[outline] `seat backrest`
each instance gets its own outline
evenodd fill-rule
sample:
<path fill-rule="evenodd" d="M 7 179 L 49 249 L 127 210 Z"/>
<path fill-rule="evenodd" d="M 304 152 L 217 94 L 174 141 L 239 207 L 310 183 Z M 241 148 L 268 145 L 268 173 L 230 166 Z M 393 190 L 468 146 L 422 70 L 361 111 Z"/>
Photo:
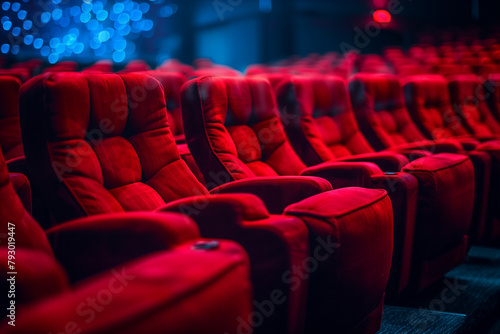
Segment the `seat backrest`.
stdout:
<path fill-rule="evenodd" d="M 412 121 L 405 106 L 402 91 L 398 77 L 390 74 L 370 74 L 360 73 L 353 76 L 349 81 L 349 91 L 353 110 L 360 129 L 370 144 L 377 150 L 382 150 L 393 146 L 418 141 L 426 139 Z"/>
<path fill-rule="evenodd" d="M 314 165 L 326 161 L 355 154 L 370 153 L 374 151 L 359 129 L 352 110 L 347 91 L 345 79 L 337 76 L 319 75 L 321 76 L 297 76 L 291 77 L 282 82 L 276 92 L 277 100 L 283 125 L 293 148 L 307 165 Z"/>
<path fill-rule="evenodd" d="M 19 114 L 18 99 L 21 83 L 21 79 L 8 75 L 0 75 L 0 99 L 2 102 L 0 109 L 0 146 L 7 160 L 19 157 L 24 155 L 23 150 L 19 120 Z"/>
<path fill-rule="evenodd" d="M 491 114 L 487 105 L 482 83 L 476 75 L 471 74 L 469 75 L 458 75 L 448 77 L 448 86 L 450 95 L 450 99 L 453 109 L 464 127 L 472 134 L 489 136 L 487 135 L 500 134 L 500 125 Z"/>
<path fill-rule="evenodd" d="M 268 80 L 256 77 L 200 77 L 188 81 L 181 90 L 181 101 L 186 140 L 191 151 L 207 182 L 221 183 L 221 178 L 228 181 L 258 176 L 297 175 L 306 167 L 291 147 L 281 124 L 274 95 Z"/>
<path fill-rule="evenodd" d="M 164 89 L 169 126 L 171 131 L 174 136 L 181 136 L 184 134 L 182 122 L 182 117 L 180 103 L 180 91 L 182 86 L 186 81 L 186 77 L 184 74 L 177 72 L 155 71 L 146 71 L 144 72 L 135 72 L 151 76 L 158 80 L 162 85 Z"/>
<path fill-rule="evenodd" d="M 103 213 L 155 209 L 166 202 L 193 195 L 206 194 L 206 190 L 196 179 L 180 156 L 168 125 L 164 93 L 161 84 L 154 78 L 142 74 L 50 73 L 33 78 L 20 88 L 20 115 L 26 159 L 30 170 L 34 171 L 32 181 L 41 193 L 46 194 L 46 199 L 58 222 L 79 217 Z"/>
<path fill-rule="evenodd" d="M 417 126 L 427 138 L 438 139 L 450 138 L 450 137 L 470 134 L 462 125 L 453 110 L 450 101 L 446 80 L 443 76 L 437 75 L 417 75 L 405 78 L 403 85 L 407 108 L 412 118 Z"/>

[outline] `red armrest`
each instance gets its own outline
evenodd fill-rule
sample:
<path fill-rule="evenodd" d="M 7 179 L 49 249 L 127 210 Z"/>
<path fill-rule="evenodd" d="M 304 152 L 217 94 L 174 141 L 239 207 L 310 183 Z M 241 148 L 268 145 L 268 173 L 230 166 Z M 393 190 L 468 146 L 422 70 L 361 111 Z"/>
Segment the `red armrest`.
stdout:
<path fill-rule="evenodd" d="M 9 173 L 9 178 L 12 185 L 23 205 L 28 213 L 32 215 L 32 199 L 31 188 L 30 183 L 28 179 L 24 174 L 16 173 Z"/>
<path fill-rule="evenodd" d="M 334 160 L 337 162 L 345 161 L 348 162 L 371 162 L 377 165 L 382 171 L 387 172 L 397 172 L 410 161 L 403 154 L 399 154 L 394 152 L 386 151 L 384 152 L 370 153 L 351 156 L 346 157 Z"/>
<path fill-rule="evenodd" d="M 164 333 L 166 328 L 173 333 L 200 333 L 215 334 L 228 332 L 236 333 L 240 324 L 237 319 L 248 319 L 252 311 L 252 287 L 250 283 L 248 258 L 240 246 L 232 242 L 220 241 L 218 247 L 210 250 L 193 249 L 193 244 L 187 244 L 170 251 L 155 253 L 127 263 L 110 271 L 102 273 L 76 286 L 75 290 L 60 294 L 20 309 L 13 327 L 4 322 L 0 329 L 0 333 L 92 333 L 97 334 L 114 333 L 129 334 L 142 333 L 157 334 Z"/>
<path fill-rule="evenodd" d="M 382 174 L 382 172 L 378 166 L 370 162 L 327 162 L 315 166 L 304 169 L 301 173 L 301 175 L 310 176 L 315 176 L 323 178 L 330 182 L 334 189 L 351 186 L 364 187 L 370 187 L 372 176 Z"/>
<path fill-rule="evenodd" d="M 161 214 L 150 212 L 133 212 L 105 215 L 99 215 L 80 219 L 54 227 L 47 231 L 47 236 L 51 244 L 57 259 L 65 268 L 72 282 L 110 268 L 134 258 L 159 250 L 171 249 L 184 243 L 199 238 L 199 231 L 197 225 L 188 217 L 177 214 Z"/>
<path fill-rule="evenodd" d="M 277 214 L 281 214 L 285 207 L 309 197 L 325 191 L 332 190 L 331 184 L 327 181 L 321 178 L 316 177 L 294 176 L 281 176 L 279 177 L 260 177 L 241 180 L 231 182 L 212 189 L 211 193 L 215 194 L 234 193 L 249 193 L 257 196 L 264 202 L 270 213 Z"/>
<path fill-rule="evenodd" d="M 463 150 L 462 145 L 453 139 L 443 139 L 445 140 L 423 141 L 409 143 L 401 145 L 394 146 L 389 149 L 391 151 L 399 152 L 402 150 L 408 151 L 409 150 L 421 150 L 428 151 L 434 153 L 457 153 Z"/>

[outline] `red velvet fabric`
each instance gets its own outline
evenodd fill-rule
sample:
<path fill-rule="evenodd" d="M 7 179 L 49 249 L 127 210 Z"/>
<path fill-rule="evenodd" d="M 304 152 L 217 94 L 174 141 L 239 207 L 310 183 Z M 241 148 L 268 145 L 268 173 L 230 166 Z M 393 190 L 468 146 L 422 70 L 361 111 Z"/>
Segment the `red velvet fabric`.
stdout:
<path fill-rule="evenodd" d="M 499 90 L 500 82 L 500 74 L 493 73 L 489 75 L 484 83 L 484 94 L 490 111 L 496 119 L 496 120 L 500 122 L 500 88 Z"/>
<path fill-rule="evenodd" d="M 425 140 L 412 121 L 405 107 L 400 85 L 397 76 L 385 74 L 368 74 L 360 73 L 353 76 L 349 81 L 349 89 L 353 110 L 359 126 L 368 141 L 376 150 L 380 150 L 394 146 L 416 141 Z"/>
<path fill-rule="evenodd" d="M 187 142 L 191 151 L 207 181 L 215 185 L 258 176 L 298 175 L 305 167 L 291 147 L 280 121 L 270 83 L 262 78 L 254 77 L 241 78 L 227 77 L 200 77 L 187 82 L 182 88 L 181 95 L 183 118 Z M 314 289 L 309 298 L 306 332 L 317 333 L 329 332 L 334 328 L 340 331 L 349 329 L 360 323 L 370 323 L 375 327 L 380 326 L 380 318 L 376 315 L 384 293 L 379 288 L 387 283 L 380 281 L 378 292 L 370 295 L 370 300 L 361 308 L 346 317 L 337 317 L 337 310 L 331 302 L 331 297 L 325 305 L 324 295 L 333 296 L 341 291 L 364 289 L 360 284 L 359 277 L 344 277 L 334 288 L 331 283 L 338 273 L 354 272 L 350 261 L 338 261 L 329 259 L 327 263 L 319 263 L 317 271 L 313 272 L 310 278 L 313 282 Z M 335 222 L 324 222 L 336 219 L 323 205 L 335 203 L 341 197 L 349 198 L 351 192 L 354 199 L 358 193 L 374 200 L 368 207 L 355 207 L 358 215 L 367 219 L 364 224 L 372 225 L 374 230 L 369 234 L 380 233 L 385 236 L 373 241 L 382 243 L 375 248 L 381 251 L 378 258 L 383 263 L 393 255 L 384 240 L 392 239 L 392 210 L 388 205 L 386 191 L 355 188 L 346 188 L 339 190 L 322 192 L 310 198 L 317 205 L 316 216 L 295 212 L 309 227 L 311 251 L 322 247 L 322 242 L 338 235 L 342 229 L 329 228 Z M 367 257 L 358 257 L 358 272 L 371 272 L 377 267 L 388 276 L 385 264 L 376 264 Z M 345 245 L 347 253 L 357 243 L 356 238 L 349 239 L 346 234 L 345 241 L 353 244 Z M 334 210 L 347 209 L 349 203 L 341 200 Z M 341 301 L 349 304 L 352 298 L 343 295 Z M 377 197 L 383 196 L 383 204 L 379 207 Z M 383 211 L 376 215 L 372 215 L 370 210 Z M 339 224 L 352 224 L 347 220 L 341 220 Z M 348 259 L 351 255 L 346 254 L 344 258 Z M 341 231 L 349 234 L 349 230 Z"/>
<path fill-rule="evenodd" d="M 172 333 L 210 333 L 215 334 L 227 332 L 234 333 L 238 331 L 240 318 L 246 321 L 251 313 L 251 303 L 252 289 L 248 279 L 248 263 L 245 255 L 240 246 L 233 243 L 221 241 L 217 250 L 193 250 L 194 243 L 184 245 L 170 252 L 156 253 L 101 274 L 80 284 L 74 291 L 57 295 L 23 309 L 19 309 L 15 327 L 3 323 L 0 330 L 4 333 L 66 332 L 78 330 L 95 333 L 164 333 L 166 328 Z"/>
<path fill-rule="evenodd" d="M 463 126 L 472 134 L 482 136 L 488 136 L 496 134 L 500 134 L 500 125 L 490 112 L 486 102 L 486 98 L 484 94 L 482 82 L 476 75 L 470 74 L 468 75 L 456 75 L 448 77 L 448 85 L 450 96 L 450 101 Z"/>
<path fill-rule="evenodd" d="M 141 74 L 56 73 L 39 76 L 26 83 L 21 90 L 21 120 L 26 148 L 26 156 L 29 166 L 38 172 L 33 177 L 33 183 L 45 191 L 49 202 L 58 222 L 73 218 L 93 215 L 101 213 L 146 210 L 155 210 L 166 203 L 190 197 L 198 203 L 210 203 L 212 198 L 204 186 L 196 179 L 180 156 L 168 124 L 164 90 L 157 79 Z M 269 262 L 265 256 L 252 256 L 252 282 L 257 288 L 256 294 L 266 299 L 274 288 L 280 288 L 287 297 L 287 302 L 282 304 L 280 311 L 265 319 L 262 330 L 283 330 L 304 317 L 291 318 L 287 313 L 300 314 L 301 303 L 294 296 L 304 294 L 305 285 L 291 292 L 291 283 L 286 283 L 278 276 L 269 277 L 258 270 Z M 218 222 L 221 229 L 203 229 L 204 236 L 217 237 L 223 235 L 246 245 L 246 249 L 252 250 L 263 241 L 255 234 L 230 234 L 243 219 L 234 206 L 231 211 L 212 210 L 213 206 L 202 206 L 186 213 L 193 217 L 201 227 Z M 281 243 L 273 244 L 273 250 L 281 259 L 282 266 L 289 268 L 295 259 L 290 254 L 294 241 L 286 236 L 277 217 L 271 221 L 264 219 L 258 223 L 278 232 L 267 232 L 273 240 L 281 233 L 285 235 Z M 302 239 L 307 240 L 307 231 L 303 229 Z M 307 255 L 296 251 L 294 257 Z"/>
<path fill-rule="evenodd" d="M 23 150 L 19 120 L 18 93 L 22 81 L 14 76 L 0 74 L 0 99 L 2 102 L 2 106 L 0 109 L 0 146 L 6 160 L 8 160 L 19 157 L 24 155 Z"/>
<path fill-rule="evenodd" d="M 452 109 L 446 79 L 438 75 L 419 75 L 405 78 L 404 89 L 406 100 L 408 110 L 412 118 L 419 128 L 428 138 L 441 139 L 457 136 L 469 135 L 469 133 L 463 126 Z"/>

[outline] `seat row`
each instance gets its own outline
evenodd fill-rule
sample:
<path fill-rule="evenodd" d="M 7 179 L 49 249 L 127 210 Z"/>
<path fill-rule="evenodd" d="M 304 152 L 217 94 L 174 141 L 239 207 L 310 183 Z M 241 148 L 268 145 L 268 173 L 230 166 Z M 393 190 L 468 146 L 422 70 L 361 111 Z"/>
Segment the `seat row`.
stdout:
<path fill-rule="evenodd" d="M 465 259 L 468 239 L 490 238 L 497 225 L 490 182 L 492 165 L 496 152 L 495 136 L 469 136 L 452 139 L 425 140 L 423 133 L 416 143 L 405 137 L 420 133 L 406 107 L 398 77 L 361 74 L 349 82 L 349 93 L 344 79 L 328 76 L 265 75 L 261 77 L 224 77 L 202 76 L 187 82 L 180 90 L 171 88 L 181 81 L 179 74 L 156 72 L 127 74 L 68 73 L 48 73 L 31 79 L 20 88 L 19 108 L 27 174 L 35 192 L 42 194 L 58 229 L 70 228 L 69 220 L 130 211 L 154 211 L 159 219 L 165 219 L 164 212 L 179 212 L 192 217 L 204 238 L 231 239 L 242 245 L 250 259 L 250 273 L 239 277 L 242 283 L 253 286 L 253 301 L 240 285 L 230 292 L 239 296 L 231 314 L 222 309 L 220 320 L 230 333 L 254 326 L 256 332 L 374 332 L 379 329 L 385 291 L 395 298 L 405 289 L 423 290 Z M 84 261 L 70 246 L 85 246 L 81 231 L 66 233 L 57 232 L 56 255 L 74 281 L 97 271 L 94 263 Z M 137 233 L 129 225 L 116 223 L 103 243 L 119 247 L 113 236 Z M 153 250 L 140 243 L 132 247 L 142 255 Z M 193 248 L 219 249 L 215 240 Z M 122 263 L 130 254 L 126 252 L 111 263 Z M 11 159 L 6 163 L 14 168 L 23 164 Z M 198 262 L 186 259 L 186 267 Z M 217 295 L 213 303 L 225 303 Z M 184 126 L 179 126 L 179 112 Z M 105 251 L 101 258 L 111 258 Z"/>

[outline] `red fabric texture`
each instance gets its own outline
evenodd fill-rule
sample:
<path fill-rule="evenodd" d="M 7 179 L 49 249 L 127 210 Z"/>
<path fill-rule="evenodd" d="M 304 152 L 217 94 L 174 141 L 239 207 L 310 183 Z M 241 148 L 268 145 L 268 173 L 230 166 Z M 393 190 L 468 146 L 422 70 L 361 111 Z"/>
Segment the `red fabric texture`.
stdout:
<path fill-rule="evenodd" d="M 443 139 L 456 136 L 469 135 L 469 133 L 460 122 L 453 110 L 450 99 L 446 79 L 439 75 L 419 75 L 405 78 L 404 89 L 408 111 L 415 123 L 427 138 L 439 139 Z"/>
<path fill-rule="evenodd" d="M 206 188 L 196 179 L 180 156 L 168 123 L 164 89 L 156 79 L 143 74 L 56 73 L 39 76 L 26 83 L 21 90 L 21 121 L 27 149 L 26 156 L 29 166 L 39 171 L 33 178 L 33 182 L 47 193 L 47 198 L 59 223 L 72 218 L 88 216 L 102 213 L 144 210 L 156 210 L 164 204 L 189 197 L 211 201 Z M 256 293 L 264 298 L 276 287 L 291 297 L 281 307 L 281 311 L 266 319 L 263 328 L 282 330 L 297 320 L 287 316 L 287 312 L 300 313 L 301 304 L 294 296 L 304 294 L 305 286 L 290 292 L 290 283 L 284 284 L 281 277 L 263 275 L 259 268 L 269 262 L 264 255 L 252 259 L 252 283 L 258 287 Z M 237 211 L 237 206 L 232 207 L 226 202 L 225 207 L 230 206 L 228 212 L 210 207 L 196 207 L 198 211 L 187 212 L 201 227 L 218 222 L 223 225 L 221 229 L 202 229 L 204 236 L 217 237 L 224 235 L 245 244 L 248 251 L 263 241 L 256 234 L 231 234 L 234 225 L 241 222 L 241 216 L 229 214 Z M 295 259 L 290 255 L 294 240 L 287 239 L 286 234 L 280 243 L 274 245 L 272 251 L 280 257 L 282 266 L 288 268 Z M 270 222 L 268 218 L 255 222 L 279 232 L 266 232 L 272 241 L 284 233 L 275 223 L 279 217 Z M 307 239 L 307 232 L 304 228 L 302 238 Z M 294 256 L 302 255 L 297 251 Z"/>
<path fill-rule="evenodd" d="M 6 160 L 8 160 L 19 157 L 24 155 L 23 150 L 19 118 L 18 95 L 19 90 L 22 81 L 14 76 L 0 74 L 0 99 L 2 102 L 2 106 L 0 109 L 0 146 Z"/>
<path fill-rule="evenodd" d="M 349 79 L 349 89 L 352 106 L 359 126 L 368 141 L 376 150 L 380 150 L 394 146 L 416 141 L 425 140 L 412 121 L 405 107 L 404 101 L 399 81 L 397 76 L 386 74 L 372 74 L 358 73 Z"/>
<path fill-rule="evenodd" d="M 500 134 L 500 125 L 491 113 L 487 105 L 482 83 L 477 76 L 473 74 L 467 75 L 457 75 L 448 77 L 448 86 L 450 94 L 450 100 L 454 110 L 463 125 L 471 134 L 483 136 L 487 136 L 496 134 Z"/>
<path fill-rule="evenodd" d="M 265 176 L 269 177 L 298 175 L 305 167 L 293 150 L 282 127 L 272 90 L 268 81 L 257 77 L 238 78 L 230 77 L 200 77 L 187 82 L 183 87 L 181 93 L 182 109 L 187 143 L 206 180 L 215 186 L 235 180 Z M 345 318 L 337 317 L 336 309 L 330 301 L 325 305 L 324 294 L 335 295 L 338 291 L 363 289 L 359 284 L 358 278 L 345 278 L 344 285 L 331 286 L 332 278 L 339 273 L 349 272 L 351 267 L 348 262 L 331 260 L 335 268 L 320 262 L 317 272 L 312 273 L 311 278 L 314 289 L 309 298 L 306 332 L 324 332 L 334 327 L 346 330 L 361 322 L 371 322 L 380 327 L 380 318 L 372 319 L 367 314 L 376 314 L 383 296 L 383 289 L 378 289 L 387 283 L 380 281 L 365 307 Z M 310 198 L 319 203 L 334 203 L 339 196 L 349 197 L 351 190 L 353 198 L 358 192 L 369 198 L 384 197 L 382 206 L 357 207 L 359 216 L 372 217 L 365 222 L 384 236 L 374 241 L 382 243 L 376 247 L 384 252 L 379 266 L 375 262 L 360 260 L 358 268 L 360 272 L 370 272 L 374 269 L 384 271 L 389 268 L 385 266 L 386 256 L 391 257 L 393 251 L 388 250 L 384 241 L 388 238 L 392 240 L 392 208 L 385 205 L 389 202 L 385 191 L 354 188 L 346 188 L 340 190 L 322 192 Z M 309 227 L 311 251 L 321 247 L 322 241 L 332 237 L 332 233 L 339 233 L 339 230 L 333 231 L 325 221 L 335 220 L 322 205 L 318 205 L 314 218 L 304 214 L 298 215 Z M 350 244 L 345 248 L 355 247 L 357 240 L 346 238 Z M 371 209 L 382 212 L 373 216 L 369 213 Z M 341 300 L 345 303 L 349 303 L 350 297 L 343 296 Z M 340 224 L 349 223 L 343 220 Z M 319 305 L 320 310 L 314 305 Z"/>

